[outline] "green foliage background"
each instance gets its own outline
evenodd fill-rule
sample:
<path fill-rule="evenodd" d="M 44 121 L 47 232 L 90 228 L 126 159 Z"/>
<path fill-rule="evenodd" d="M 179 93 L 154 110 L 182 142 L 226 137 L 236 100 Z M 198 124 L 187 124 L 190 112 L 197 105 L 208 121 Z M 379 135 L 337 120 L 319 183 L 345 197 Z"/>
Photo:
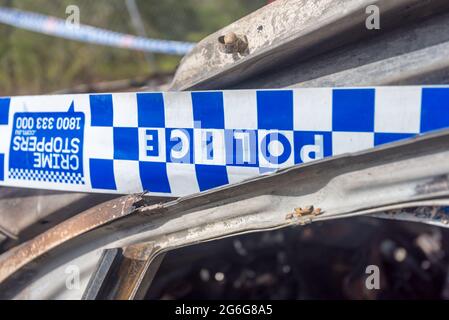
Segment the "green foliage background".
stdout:
<path fill-rule="evenodd" d="M 0 24 L 0 95 L 31 94 L 45 93 L 72 87 L 79 84 L 130 78 L 147 75 L 158 72 L 169 72 L 174 71 L 181 57 L 162 55 L 154 55 L 155 64 L 150 67 L 143 53 L 129 50 L 93 45 L 66 40 L 18 29 Z M 143 19 L 148 37 L 197 42 L 204 37 L 264 5 L 267 0 L 136 0 Z M 66 6 L 71 5 L 79 6 L 81 23 L 125 33 L 135 34 L 124 0 L 0 0 L 0 6 L 17 8 L 66 19 Z"/>

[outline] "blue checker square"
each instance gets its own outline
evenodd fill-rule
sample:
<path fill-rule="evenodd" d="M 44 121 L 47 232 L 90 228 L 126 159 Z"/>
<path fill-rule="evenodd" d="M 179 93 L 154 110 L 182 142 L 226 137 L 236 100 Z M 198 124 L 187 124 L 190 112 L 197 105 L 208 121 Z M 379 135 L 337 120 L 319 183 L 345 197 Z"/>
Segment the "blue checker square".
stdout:
<path fill-rule="evenodd" d="M 0 154 L 0 181 L 4 181 L 4 154 Z"/>
<path fill-rule="evenodd" d="M 210 165 L 195 165 L 197 180 L 200 191 L 203 191 L 225 185 L 229 183 L 227 173 L 226 166 Z"/>
<path fill-rule="evenodd" d="M 375 133 L 374 138 L 374 145 L 376 146 L 401 140 L 407 139 L 416 136 L 416 134 L 393 133 L 392 133 Z"/>
<path fill-rule="evenodd" d="M 159 155 L 159 131 L 156 129 L 145 129 L 145 152 L 147 157 L 158 157 Z"/>
<path fill-rule="evenodd" d="M 194 123 L 194 128 L 217 129 L 224 129 L 224 117 L 223 94 L 222 92 L 192 92 L 191 95 L 192 99 L 192 103 Z"/>
<path fill-rule="evenodd" d="M 367 132 L 374 132 L 375 97 L 375 89 L 333 89 L 333 131 L 344 131 Z"/>
<path fill-rule="evenodd" d="M 138 127 L 144 127 L 161 128 L 165 127 L 165 121 L 164 102 L 162 93 L 137 93 L 138 119 Z"/>
<path fill-rule="evenodd" d="M 103 159 L 90 159 L 90 176 L 92 188 L 100 189 L 117 190 L 116 186 L 114 172 L 113 160 Z"/>
<path fill-rule="evenodd" d="M 142 186 L 145 191 L 163 193 L 170 193 L 171 191 L 167 173 L 166 163 L 152 162 L 139 162 L 139 169 Z"/>
<path fill-rule="evenodd" d="M 166 156 L 167 162 L 174 163 L 186 163 L 190 164 L 194 162 L 193 129 L 183 128 L 179 128 L 175 129 L 167 128 L 166 131 Z"/>
<path fill-rule="evenodd" d="M 113 130 L 114 150 L 114 159 L 125 160 L 138 160 L 139 158 L 138 128 L 115 127 Z"/>
<path fill-rule="evenodd" d="M 259 163 L 258 140 L 258 130 L 232 129 L 226 129 L 225 132 L 225 136 L 226 164 L 230 166 L 258 167 Z"/>
<path fill-rule="evenodd" d="M 282 164 L 286 162 L 290 158 L 292 151 L 292 147 L 290 142 L 288 138 L 282 133 L 278 133 L 272 132 L 263 137 L 261 143 L 260 149 L 262 157 L 267 161 L 272 164 Z M 283 149 L 281 154 L 275 155 L 271 153 L 268 147 L 273 141 L 277 141 L 282 145 Z"/>
<path fill-rule="evenodd" d="M 449 127 L 449 88 L 422 88 L 421 126 L 421 133 L 444 128 Z"/>
<path fill-rule="evenodd" d="M 293 90 L 277 90 L 273 91 L 267 90 L 265 91 L 257 91 L 257 102 L 258 124 L 258 129 L 264 129 L 293 130 Z"/>
<path fill-rule="evenodd" d="M 321 158 L 332 156 L 332 132 L 326 132 L 298 131 L 294 131 L 294 148 L 295 164 L 298 164 L 314 160 L 323 159 Z"/>
<path fill-rule="evenodd" d="M 10 98 L 0 98 L 0 125 L 6 125 L 8 124 L 10 103 Z"/>
<path fill-rule="evenodd" d="M 101 94 L 99 95 L 90 95 L 91 123 L 92 126 L 113 126 L 113 109 L 112 94 Z"/>

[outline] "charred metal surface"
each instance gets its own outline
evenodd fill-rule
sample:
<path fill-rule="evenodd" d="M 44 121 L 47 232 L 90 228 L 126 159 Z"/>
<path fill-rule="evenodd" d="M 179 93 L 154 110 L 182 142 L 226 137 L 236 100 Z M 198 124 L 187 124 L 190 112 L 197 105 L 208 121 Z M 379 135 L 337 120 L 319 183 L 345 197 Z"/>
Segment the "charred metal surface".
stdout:
<path fill-rule="evenodd" d="M 32 238 L 37 235 L 69 218 L 94 206 L 104 202 L 119 197 L 115 195 L 90 194 L 28 189 L 0 187 L 0 230 L 7 234 L 10 239 L 3 246 L 3 248 L 12 247 Z"/>
<path fill-rule="evenodd" d="M 334 87 L 347 86 L 354 87 L 392 85 L 431 85 L 449 83 L 449 36 L 446 31 L 449 27 L 449 14 L 447 9 L 435 11 L 436 14 L 428 18 L 411 23 L 405 23 L 396 29 L 330 51 L 324 54 L 312 57 L 303 61 L 297 61 L 284 68 L 279 68 L 242 81 L 231 87 L 235 89 L 244 88 L 256 88 L 313 87 Z"/>
<path fill-rule="evenodd" d="M 444 227 L 449 227 L 449 200 L 444 201 L 435 201 L 434 205 L 424 206 L 414 206 L 406 208 L 400 208 L 393 210 L 389 210 L 371 215 L 375 217 L 394 220 L 409 221 L 425 223 L 437 226 Z"/>
<path fill-rule="evenodd" d="M 151 263 L 151 254 L 154 248 L 152 243 L 148 244 L 138 244 L 127 247 L 124 251 L 122 260 L 115 278 L 116 280 L 115 286 L 108 298 L 118 300 L 128 300 L 136 298 L 136 295 L 141 287 L 144 278 Z M 147 287 L 145 286 L 143 294 L 144 295 Z"/>
<path fill-rule="evenodd" d="M 149 291 L 147 299 L 154 300 L 230 299 L 247 300 L 273 299 L 310 300 L 335 299 L 447 299 L 447 267 L 449 263 L 449 234 L 447 230 L 427 225 L 379 219 L 363 216 L 349 219 L 336 220 L 326 223 L 318 223 L 300 228 L 289 228 L 268 232 L 249 234 L 174 250 L 168 253 Z M 366 269 L 367 265 L 377 265 L 380 270 L 380 290 L 370 290 L 366 288 Z M 223 281 L 217 281 L 215 276 L 218 272 L 223 275 Z M 388 248 L 397 247 L 392 257 L 388 253 Z M 402 251 L 402 258 L 398 257 Z"/>
<path fill-rule="evenodd" d="M 117 266 L 123 257 L 122 254 L 122 250 L 118 248 L 104 250 L 99 262 L 97 269 L 93 273 L 85 290 L 82 299 L 85 300 L 96 300 L 105 299 L 111 290 L 111 281 L 114 281 L 114 272 Z"/>
<path fill-rule="evenodd" d="M 135 203 L 141 200 L 142 196 L 136 196 L 132 195 L 116 199 L 94 207 L 76 216 L 69 219 L 49 230 L 26 242 L 21 245 L 14 248 L 0 256 L 0 283 L 13 273 L 26 264 L 59 245 L 96 228 L 128 215 L 135 211 Z"/>
<path fill-rule="evenodd" d="M 416 193 L 419 195 L 423 195 L 431 193 L 444 192 L 448 190 L 449 190 L 449 179 L 448 175 L 444 175 L 436 177 L 428 182 L 421 184 L 416 187 Z"/>
<path fill-rule="evenodd" d="M 153 253 L 154 248 L 152 243 L 142 243 L 129 246 L 123 250 L 118 248 L 104 250 L 98 267 L 90 278 L 88 285 L 83 295 L 83 299 L 90 300 L 126 300 L 143 298 L 163 258 L 163 254 L 154 259 Z"/>
<path fill-rule="evenodd" d="M 400 25 L 404 25 L 435 13 L 443 12 L 449 8 L 449 3 L 445 0 L 432 0 L 428 1 L 414 0 L 319 0 L 315 1 L 303 0 L 278 0 L 237 21 L 209 36 L 196 45 L 192 51 L 184 57 L 171 86 L 171 90 L 201 89 L 220 89 L 237 85 L 249 77 L 258 76 L 264 72 L 277 71 L 281 67 L 300 62 L 358 40 L 383 34 Z M 231 32 L 247 37 L 249 55 L 231 55 L 220 50 L 216 40 Z M 367 30 L 365 23 L 367 17 L 366 8 L 373 4 L 379 7 L 381 19 L 381 30 Z M 262 81 L 266 81 L 265 76 Z"/>

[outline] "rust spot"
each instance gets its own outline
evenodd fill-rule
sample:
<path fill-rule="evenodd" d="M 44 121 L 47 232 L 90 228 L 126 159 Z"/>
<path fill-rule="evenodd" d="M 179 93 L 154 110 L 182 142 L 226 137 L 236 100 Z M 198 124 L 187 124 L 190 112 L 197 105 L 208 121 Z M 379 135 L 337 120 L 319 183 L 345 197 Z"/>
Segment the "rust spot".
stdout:
<path fill-rule="evenodd" d="M 116 276 L 118 282 L 113 293 L 113 298 L 119 300 L 127 300 L 132 299 L 141 285 L 141 283 L 150 264 L 150 259 L 154 250 L 154 245 L 151 243 L 142 243 L 131 245 L 125 248 L 123 254 L 124 258 L 120 265 L 118 272 Z"/>
<path fill-rule="evenodd" d="M 303 208 L 299 207 L 294 209 L 294 212 L 297 217 L 300 217 L 312 214 L 314 209 L 314 206 L 307 206 Z"/>
<path fill-rule="evenodd" d="M 151 243 L 140 243 L 131 245 L 126 247 L 123 253 L 124 256 L 130 259 L 136 260 L 140 260 L 145 261 L 149 259 L 154 251 L 154 247 L 153 243 L 149 242 Z"/>
<path fill-rule="evenodd" d="M 306 224 L 311 222 L 311 218 L 320 215 L 324 212 L 321 208 L 315 208 L 312 204 L 311 206 L 307 206 L 303 208 L 299 207 L 294 209 L 294 212 L 286 214 L 286 220 L 290 220 L 294 218 L 294 217 L 301 218 L 308 218 L 306 219 L 302 219 L 299 224 Z"/>
<path fill-rule="evenodd" d="M 218 42 L 219 42 L 222 48 L 223 52 L 228 53 L 238 53 L 242 55 L 246 55 L 248 52 L 248 41 L 246 36 L 239 36 L 237 35 L 233 32 L 228 32 L 227 34 L 218 38 Z"/>

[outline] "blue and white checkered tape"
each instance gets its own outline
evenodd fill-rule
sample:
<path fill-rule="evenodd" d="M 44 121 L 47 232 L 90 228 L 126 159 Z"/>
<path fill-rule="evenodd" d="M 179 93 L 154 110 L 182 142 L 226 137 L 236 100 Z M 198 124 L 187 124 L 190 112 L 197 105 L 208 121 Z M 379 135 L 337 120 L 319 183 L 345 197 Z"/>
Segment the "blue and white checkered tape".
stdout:
<path fill-rule="evenodd" d="M 443 128 L 449 128 L 449 86 L 432 87 L 325 88 L 282 90 L 255 90 L 187 92 L 93 94 L 0 98 L 0 185 L 59 190 L 126 194 L 146 191 L 157 196 L 181 196 L 236 182 L 281 168 L 339 154 L 358 151 Z"/>
<path fill-rule="evenodd" d="M 68 39 L 97 44 L 142 51 L 161 53 L 166 54 L 183 55 L 189 52 L 193 47 L 194 43 L 166 40 L 152 39 L 125 34 L 81 24 L 76 27 L 66 24 L 66 20 L 40 14 L 14 9 L 0 7 L 0 23 L 7 24 L 19 28 Z"/>

